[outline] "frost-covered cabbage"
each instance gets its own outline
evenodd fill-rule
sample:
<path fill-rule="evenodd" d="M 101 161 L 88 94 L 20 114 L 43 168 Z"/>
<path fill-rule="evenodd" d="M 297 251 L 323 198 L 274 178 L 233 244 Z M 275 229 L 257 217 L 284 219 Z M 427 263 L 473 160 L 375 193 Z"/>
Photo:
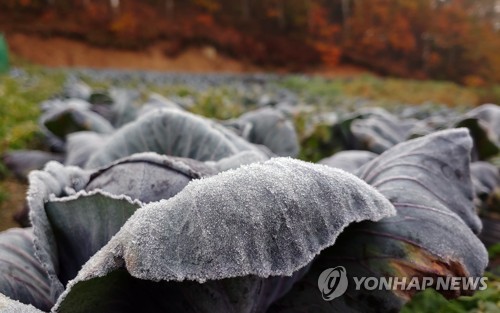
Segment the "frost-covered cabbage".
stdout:
<path fill-rule="evenodd" d="M 115 160 L 137 153 L 151 151 L 161 154 L 190 158 L 201 161 L 215 161 L 232 156 L 240 152 L 250 150 L 260 152 L 263 156 L 267 155 L 258 148 L 237 135 L 214 122 L 180 110 L 164 109 L 165 110 L 154 111 L 123 127 L 108 138 L 106 144 L 91 155 L 85 166 L 87 168 L 95 168 L 106 165 Z"/>
<path fill-rule="evenodd" d="M 322 164 L 335 168 L 339 168 L 344 170 L 350 173 L 355 173 L 361 166 L 377 157 L 378 155 L 372 152 L 366 151 L 352 150 L 348 150 L 339 152 L 330 157 L 323 159 L 317 163 Z"/>
<path fill-rule="evenodd" d="M 486 106 L 467 113 L 467 119 L 477 119 L 469 129 L 473 133 L 474 145 L 467 130 L 459 129 L 431 133 L 436 129 L 456 125 L 456 120 L 445 113 L 436 119 L 418 112 L 395 115 L 383 110 L 362 110 L 329 126 L 326 138 L 340 141 L 342 147 L 375 151 L 344 151 L 322 161 L 326 166 L 285 158 L 268 159 L 276 155 L 296 155 L 298 148 L 294 127 L 275 109 L 263 109 L 248 113 L 235 120 L 216 122 L 187 112 L 165 98 L 154 94 L 141 109 L 136 91 L 114 89 L 109 94 L 92 92 L 86 85 L 65 88 L 66 97 L 75 98 L 44 102 L 43 129 L 54 147 L 65 153 L 64 161 L 46 163 L 43 170 L 31 172 L 28 199 L 33 229 L 15 229 L 0 233 L 0 277 L 9 277 L 0 281 L 0 312 L 217 312 L 246 313 L 275 312 L 357 312 L 398 311 L 415 293 L 411 290 L 378 291 L 354 290 L 352 283 L 344 295 L 330 302 L 324 301 L 316 286 L 320 272 L 337 265 L 345 266 L 350 282 L 353 276 L 440 277 L 481 277 L 487 262 L 486 250 L 477 237 L 482 226 L 474 208 L 474 193 L 482 202 L 497 182 L 494 165 L 483 163 L 469 164 L 485 138 L 490 148 L 498 122 L 493 114 L 499 108 Z M 15 158 L 39 168 L 56 155 L 27 152 Z M 473 292 L 460 288 L 444 295 L 451 298 Z"/>
<path fill-rule="evenodd" d="M 164 288 L 176 290 L 179 303 L 191 298 L 194 291 L 208 288 L 221 297 L 210 298 L 202 293 L 199 299 L 192 299 L 186 308 L 197 308 L 202 312 L 261 312 L 290 288 L 292 283 L 304 274 L 304 268 L 324 249 L 332 245 L 341 231 L 351 223 L 366 220 L 375 221 L 395 213 L 392 205 L 372 188 L 355 177 L 343 171 L 290 159 L 277 158 L 266 162 L 253 164 L 224 172 L 212 177 L 193 181 L 175 197 L 146 205 L 135 213 L 105 247 L 90 259 L 56 304 L 55 312 L 84 312 L 92 307 L 105 307 L 113 310 L 113 304 L 128 309 L 122 312 L 132 312 L 136 299 L 116 299 L 120 304 L 111 303 L 112 299 L 97 295 L 76 307 L 80 294 L 89 292 L 95 284 L 112 286 L 127 294 L 128 282 L 136 288 L 136 279 L 154 282 L 171 282 L 170 286 L 164 283 Z M 145 306 L 153 311 L 169 305 L 166 298 Z M 186 290 L 182 285 L 186 279 L 193 290 Z M 269 276 L 280 276 L 281 282 L 277 281 Z M 236 296 L 229 304 L 224 299 Z M 112 291 L 103 286 L 105 294 Z M 144 288 L 151 287 L 144 282 Z"/>
<path fill-rule="evenodd" d="M 424 277 L 481 277 L 488 262 L 487 250 L 474 233 L 480 232 L 481 224 L 474 210 L 469 166 L 472 141 L 465 129 L 438 132 L 397 145 L 366 164 L 357 172 L 358 176 L 373 186 L 392 202 L 397 211 L 397 216 L 385 218 L 376 223 L 370 222 L 361 223 L 348 228 L 339 238 L 335 245 L 327 249 L 314 261 L 308 274 L 282 299 L 271 308 L 270 312 L 294 312 L 297 307 L 309 312 L 396 312 L 415 294 L 415 290 L 376 291 L 355 290 L 354 284 L 350 284 L 345 295 L 331 301 L 323 301 L 316 287 L 317 279 L 323 270 L 337 266 L 345 266 L 348 277 L 405 277 L 409 280 L 417 276 L 421 282 Z M 448 292 L 441 290 L 448 299 L 473 293 L 462 287 Z"/>
<path fill-rule="evenodd" d="M 270 108 L 263 108 L 258 110 L 249 112 L 244 114 L 237 119 L 226 123 L 229 125 L 237 128 L 243 137 L 253 143 L 264 145 L 277 155 L 282 156 L 287 156 L 296 157 L 299 152 L 299 145 L 295 128 L 292 122 L 286 118 L 284 114 L 278 110 Z"/>

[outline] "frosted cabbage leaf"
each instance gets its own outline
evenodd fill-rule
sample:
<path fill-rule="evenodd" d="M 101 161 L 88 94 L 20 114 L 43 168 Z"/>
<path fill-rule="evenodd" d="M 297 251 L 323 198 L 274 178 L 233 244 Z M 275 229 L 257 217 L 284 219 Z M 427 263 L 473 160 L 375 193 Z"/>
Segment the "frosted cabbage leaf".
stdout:
<path fill-rule="evenodd" d="M 28 228 L 24 229 L 14 228 L 0 233 L 0 311 L 3 312 L 2 303 L 6 299 L 1 299 L 1 294 L 26 304 L 31 304 L 42 310 L 49 310 L 54 303 L 50 296 L 49 280 L 45 271 L 34 255 L 33 240 L 33 236 L 32 229 Z"/>
<path fill-rule="evenodd" d="M 335 168 L 339 168 L 346 171 L 350 173 L 355 173 L 361 166 L 377 157 L 378 155 L 372 152 L 366 151 L 352 150 L 348 150 L 339 152 L 330 157 L 323 159 L 317 163 L 322 164 Z"/>
<path fill-rule="evenodd" d="M 439 132 L 395 146 L 359 169 L 358 175 L 380 191 L 396 207 L 397 215 L 383 219 L 377 223 L 365 222 L 350 226 L 341 235 L 334 246 L 325 250 L 313 264 L 308 274 L 281 300 L 277 302 L 269 312 L 300 312 L 304 311 L 325 312 L 396 312 L 416 293 L 416 289 L 390 291 L 384 290 L 355 290 L 353 277 L 406 277 L 408 282 L 415 276 L 421 282 L 423 277 L 481 277 L 488 262 L 486 249 L 475 235 L 480 229 L 481 224 L 474 211 L 469 166 L 472 141 L 466 130 L 460 129 Z M 330 302 L 323 301 L 316 285 L 320 274 L 323 270 L 336 266 L 345 266 L 349 279 L 349 286 L 345 295 Z M 458 290 L 440 291 L 448 298 L 471 294 L 474 290 L 466 290 L 462 285 Z"/>
<path fill-rule="evenodd" d="M 324 249 L 334 243 L 339 233 L 350 223 L 365 220 L 376 220 L 394 214 L 394 208 L 383 196 L 354 176 L 343 171 L 290 159 L 277 158 L 263 163 L 257 163 L 224 172 L 212 177 L 193 181 L 175 197 L 146 205 L 134 214 L 110 242 L 87 262 L 55 306 L 57 312 L 77 312 L 93 306 L 110 305 L 111 299 L 97 296 L 87 299 L 84 305 L 77 308 L 72 304 L 90 289 L 100 288 L 104 294 L 128 292 L 126 286 L 137 286 L 137 279 L 146 280 L 177 295 L 177 301 L 168 305 L 174 307 L 193 296 L 189 290 L 200 290 L 200 299 L 192 298 L 187 306 L 202 312 L 231 312 L 239 306 L 238 312 L 260 312 L 288 290 L 294 281 L 302 276 L 311 260 Z M 127 308 L 127 301 L 133 308 L 134 299 L 121 297 L 120 305 Z M 159 307 L 166 304 L 157 298 L 156 302 Z"/>
<path fill-rule="evenodd" d="M 141 204 L 172 197 L 185 187 L 191 179 L 196 179 L 216 172 L 211 167 L 194 160 L 162 156 L 152 153 L 143 153 L 119 160 L 106 167 L 91 171 L 83 170 L 77 167 L 65 167 L 53 161 L 47 165 L 44 171 L 31 172 L 28 199 L 30 207 L 30 215 L 34 228 L 36 238 L 35 243 L 37 254 L 48 273 L 51 280 L 51 293 L 53 300 L 61 293 L 67 281 L 74 278 L 81 266 L 113 236 Z"/>
<path fill-rule="evenodd" d="M 211 121 L 189 113 L 177 110 L 166 109 L 152 112 L 121 128 L 110 137 L 107 144 L 92 155 L 86 165 L 87 168 L 95 168 L 106 165 L 117 159 L 141 152 L 149 151 L 167 155 L 190 158 L 201 161 L 213 161 L 228 157 L 243 151 L 250 150 L 259 151 L 256 147 L 223 127 Z"/>
<path fill-rule="evenodd" d="M 260 144 L 268 147 L 271 151 L 280 156 L 285 156 L 296 157 L 300 149 L 295 129 L 293 123 L 285 117 L 283 113 L 278 110 L 267 108 L 257 110 L 246 113 L 230 123 L 238 128 L 243 138 L 244 138 L 255 144 Z"/>

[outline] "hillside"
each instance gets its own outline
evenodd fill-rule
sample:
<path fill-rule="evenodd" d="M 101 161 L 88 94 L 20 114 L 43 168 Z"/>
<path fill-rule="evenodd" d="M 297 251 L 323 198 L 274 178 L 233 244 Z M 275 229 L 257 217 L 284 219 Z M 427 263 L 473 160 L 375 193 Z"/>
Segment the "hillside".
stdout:
<path fill-rule="evenodd" d="M 469 1 L 465 0 L 434 1 L 422 0 L 379 0 L 367 2 L 347 0 L 324 1 L 284 0 L 235 1 L 219 0 L 192 0 L 186 1 L 164 0 L 144 1 L 122 0 L 105 1 L 89 0 L 55 0 L 49 1 L 12 0 L 0 2 L 0 31 L 9 34 L 21 33 L 37 36 L 44 39 L 58 37 L 75 40 L 93 47 L 131 51 L 141 51 L 147 54 L 148 62 L 129 54 L 118 55 L 117 59 L 130 64 L 165 66 L 160 60 L 166 55 L 169 59 L 186 58 L 185 64 L 195 62 L 188 57 L 194 49 L 210 46 L 208 56 L 228 56 L 240 63 L 236 68 L 257 67 L 299 72 L 315 69 L 331 69 L 341 64 L 361 66 L 379 74 L 407 78 L 448 80 L 471 86 L 485 86 L 500 82 L 500 6 L 496 0 Z M 94 55 L 93 50 L 77 50 L 66 63 L 76 66 L 84 54 Z M 43 49 L 57 60 L 62 48 L 55 44 Z M 29 51 L 38 45 L 26 44 L 21 50 Z M 226 70 L 225 65 L 215 65 L 213 70 Z M 97 55 L 99 62 L 109 62 Z M 227 70 L 236 66 L 229 64 Z M 199 64 L 203 71 L 206 65 Z M 126 61 L 128 56 L 133 62 Z"/>

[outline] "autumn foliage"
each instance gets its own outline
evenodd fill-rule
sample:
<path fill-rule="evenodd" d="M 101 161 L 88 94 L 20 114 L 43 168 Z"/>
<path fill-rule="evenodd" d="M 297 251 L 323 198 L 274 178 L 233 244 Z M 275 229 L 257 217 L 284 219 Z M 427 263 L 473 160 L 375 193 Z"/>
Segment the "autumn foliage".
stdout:
<path fill-rule="evenodd" d="M 183 1 L 173 0 L 6 0 L 0 2 L 0 30 L 34 32 L 44 35 L 61 35 L 83 40 L 96 45 L 133 49 L 141 49 L 154 42 L 163 41 L 170 43 L 165 48 L 165 54 L 174 55 L 191 45 L 210 45 L 222 52 L 252 63 L 298 70 L 311 66 L 334 67 L 343 61 L 364 66 L 380 73 L 405 77 L 447 79 L 474 86 L 479 86 L 500 82 L 500 0 L 494 0 L 313 0 L 189 0 Z"/>

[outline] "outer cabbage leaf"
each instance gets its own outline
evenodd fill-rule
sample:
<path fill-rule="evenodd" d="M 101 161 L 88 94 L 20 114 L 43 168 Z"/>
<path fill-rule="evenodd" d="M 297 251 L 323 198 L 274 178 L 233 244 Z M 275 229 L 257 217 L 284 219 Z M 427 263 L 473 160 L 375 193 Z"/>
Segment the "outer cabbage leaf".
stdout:
<path fill-rule="evenodd" d="M 225 158 L 246 150 L 258 150 L 257 148 L 235 134 L 210 121 L 189 113 L 177 110 L 161 110 L 146 115 L 120 129 L 109 138 L 108 144 L 95 152 L 86 164 L 86 168 L 95 168 L 106 165 L 117 159 L 141 152 L 154 152 L 167 155 L 190 158 L 201 161 L 211 161 Z"/>
<path fill-rule="evenodd" d="M 479 208 L 484 208 L 482 209 L 488 210 L 488 202 L 495 191 L 495 190 L 500 188 L 500 169 L 496 166 L 492 164 L 487 162 L 473 162 L 471 165 L 471 170 L 472 180 L 474 188 L 476 200 Z M 500 208 L 497 208 L 497 213 L 500 213 Z"/>
<path fill-rule="evenodd" d="M 46 163 L 53 160 L 54 161 L 62 162 L 64 160 L 64 156 L 60 154 L 51 153 L 43 151 L 31 150 L 17 150 L 15 151 L 8 151 L 2 155 L 2 160 L 9 170 L 13 172 L 17 177 L 23 180 L 27 179 L 28 175 L 30 171 L 35 170 L 42 169 Z"/>
<path fill-rule="evenodd" d="M 132 200 L 126 197 L 120 197 L 98 191 L 94 192 L 78 194 L 74 196 L 59 199 L 46 203 L 45 208 L 48 220 L 56 242 L 59 261 L 58 278 L 64 284 L 75 276 L 85 262 L 106 244 L 136 210 L 141 206 L 140 202 Z"/>
<path fill-rule="evenodd" d="M 464 115 L 460 121 L 456 123 L 456 127 L 467 127 L 470 131 L 472 137 L 474 141 L 473 158 L 475 159 L 484 160 L 490 157 L 494 156 L 500 152 L 500 107 L 493 104 L 485 104 L 470 111 Z"/>
<path fill-rule="evenodd" d="M 280 156 L 285 156 L 296 157 L 299 152 L 299 145 L 296 132 L 293 123 L 285 117 L 283 113 L 277 110 L 269 108 L 264 108 L 258 110 L 245 113 L 236 120 L 231 122 L 239 128 L 243 137 L 253 143 L 263 145 L 267 147 L 274 153 Z"/>
<path fill-rule="evenodd" d="M 92 111 L 97 113 L 110 122 L 114 127 L 118 128 L 136 119 L 138 115 L 138 107 L 140 95 L 139 91 L 116 88 L 113 88 L 108 91 L 95 92 L 91 94 L 88 101 L 92 104 L 91 109 Z"/>
<path fill-rule="evenodd" d="M 394 290 L 367 290 L 363 288 L 356 290 L 353 277 L 391 277 L 406 278 L 408 284 L 414 276 L 421 285 L 424 277 L 453 277 L 480 278 L 488 262 L 486 249 L 472 231 L 480 231 L 480 223 L 473 210 L 472 191 L 469 169 L 470 153 L 472 142 L 465 129 L 439 132 L 395 146 L 361 168 L 358 175 L 376 188 L 391 201 L 397 210 L 397 216 L 386 218 L 376 223 L 364 222 L 349 227 L 339 238 L 334 246 L 325 250 L 312 265 L 311 270 L 287 295 L 272 308 L 269 312 L 397 312 L 417 291 L 415 286 L 406 290 L 399 287 Z M 337 266 L 344 266 L 347 273 L 349 285 L 344 295 L 329 302 L 323 300 L 317 286 L 318 278 L 323 271 Z M 470 294 L 474 291 L 461 285 L 456 290 L 439 291 L 449 298 Z"/>
<path fill-rule="evenodd" d="M 108 312 L 131 312 L 139 300 L 129 291 L 138 289 L 162 288 L 169 297 L 146 297 L 145 310 L 152 312 L 156 309 L 166 312 L 262 312 L 275 300 L 286 293 L 296 279 L 304 274 L 310 261 L 322 250 L 334 243 L 340 232 L 350 223 L 365 220 L 377 220 L 395 213 L 393 206 L 372 188 L 352 175 L 340 170 L 290 159 L 277 158 L 266 162 L 243 166 L 236 170 L 229 170 L 212 177 L 193 181 L 175 197 L 146 205 L 135 213 L 109 243 L 88 261 L 59 300 L 55 312 L 84 312 L 92 308 L 105 306 Z M 94 296 L 83 299 L 81 295 L 90 293 L 99 287 L 105 297 Z M 131 297 L 121 297 L 128 293 Z"/>
<path fill-rule="evenodd" d="M 365 109 L 351 115 L 339 123 L 335 124 L 334 131 L 335 134 L 334 139 L 342 141 L 346 149 L 368 150 L 377 153 L 381 153 L 393 146 L 407 139 L 410 135 L 414 126 L 414 121 L 400 119 L 383 109 L 377 108 L 372 109 Z"/>
<path fill-rule="evenodd" d="M 111 122 L 113 126 L 119 128 L 137 119 L 138 113 L 138 104 L 140 93 L 136 90 L 132 90 L 117 88 L 112 88 L 110 91 L 110 95 L 113 100 L 113 104 L 111 106 Z"/>
<path fill-rule="evenodd" d="M 27 199 L 30 211 L 30 219 L 33 225 L 35 254 L 46 271 L 50 280 L 50 295 L 52 300 L 55 301 L 65 288 L 58 277 L 60 265 L 57 243 L 45 210 L 45 204 L 56 197 L 64 197 L 83 189 L 89 178 L 90 173 L 76 167 L 64 167 L 60 164 L 56 162 L 49 162 L 43 171 L 33 171 L 29 176 L 29 180 L 30 184 L 28 192 Z"/>
<path fill-rule="evenodd" d="M 0 293 L 0 312 L 5 313 L 43 313 L 43 311 L 41 311 L 31 305 L 24 304 L 18 301 L 14 300 L 11 299 Z"/>
<path fill-rule="evenodd" d="M 244 151 L 229 157 L 221 159 L 217 161 L 206 161 L 205 164 L 210 167 L 214 169 L 214 171 L 218 172 L 222 172 L 231 169 L 236 169 L 242 165 L 246 165 L 259 162 L 265 161 L 269 159 L 268 157 L 259 152 L 250 150 L 248 151 Z"/>
<path fill-rule="evenodd" d="M 2 294 L 13 299 L 25 304 L 31 304 L 42 310 L 49 310 L 54 303 L 51 299 L 50 295 L 49 280 L 43 268 L 34 255 L 33 240 L 33 234 L 31 229 L 25 229 L 15 228 L 0 233 L 0 312 L 4 312 L 2 305 L 9 307 L 2 298 Z"/>
<path fill-rule="evenodd" d="M 153 153 L 140 153 L 114 162 L 109 166 L 98 169 L 92 173 L 85 187 L 85 191 L 102 190 L 117 195 L 125 195 L 133 199 L 137 199 L 145 203 L 168 199 L 180 192 L 191 180 L 212 175 L 217 171 L 202 162 L 190 159 L 164 156 Z"/>
<path fill-rule="evenodd" d="M 393 146 L 405 140 L 409 134 L 410 129 L 395 123 L 389 123 L 387 119 L 381 118 L 377 116 L 371 116 L 366 118 L 353 121 L 351 125 L 351 131 L 360 147 L 364 147 L 368 150 L 377 153 L 381 153 Z"/>
<path fill-rule="evenodd" d="M 147 101 L 141 108 L 139 111 L 138 115 L 145 115 L 153 111 L 162 109 L 166 109 L 183 110 L 181 107 L 174 102 L 166 98 L 161 95 L 156 93 L 152 93 Z"/>
<path fill-rule="evenodd" d="M 48 164 L 44 171 L 33 172 L 30 176 L 30 187 L 28 198 L 31 219 L 35 230 L 37 255 L 51 277 L 52 294 L 54 298 L 60 294 L 68 280 L 74 278 L 80 267 L 112 237 L 143 202 L 149 202 L 172 197 L 186 186 L 191 179 L 196 179 L 216 172 L 215 170 L 201 162 L 185 159 L 157 155 L 153 153 L 142 153 L 114 162 L 110 166 L 93 171 L 86 171 L 76 167 L 66 167 L 54 162 Z"/>
<path fill-rule="evenodd" d="M 73 100 L 69 100 L 66 102 L 58 102 L 59 104 L 55 105 L 40 117 L 40 127 L 42 131 L 48 138 L 51 143 L 57 148 L 61 149 L 64 147 L 65 139 L 67 135 L 74 132 L 90 130 L 99 133 L 108 134 L 114 132 L 114 127 L 104 118 L 98 114 L 84 108 L 80 101 Z M 86 103 L 84 104 L 89 106 L 91 105 Z"/>
<path fill-rule="evenodd" d="M 379 190 L 391 201 L 405 202 L 432 207 L 443 212 L 451 211 L 457 214 L 469 227 L 476 235 L 481 229 L 481 223 L 472 204 L 473 192 L 470 170 L 470 156 L 464 154 L 471 150 L 472 142 L 467 130 L 463 129 L 453 130 L 441 131 L 421 138 L 408 141 L 395 147 L 388 153 L 384 154 L 367 164 L 358 172 L 358 176 Z M 410 189 L 416 192 L 403 192 Z"/>
<path fill-rule="evenodd" d="M 355 173 L 363 165 L 377 157 L 378 155 L 372 152 L 366 151 L 352 150 L 348 150 L 339 152 L 328 158 L 322 159 L 317 163 L 322 164 L 335 168 L 339 168 L 346 171 L 350 173 Z"/>
<path fill-rule="evenodd" d="M 82 167 L 85 165 L 92 153 L 106 145 L 108 141 L 109 135 L 100 134 L 95 132 L 89 131 L 81 131 L 67 135 L 66 154 L 65 164 L 70 165 Z"/>
<path fill-rule="evenodd" d="M 71 98 L 86 100 L 90 100 L 89 99 L 92 93 L 92 88 L 74 76 L 70 77 L 69 77 L 63 87 L 63 93 L 66 97 Z"/>
<path fill-rule="evenodd" d="M 480 213 L 483 225 L 483 229 L 480 234 L 480 238 L 487 246 L 491 246 L 500 242 L 500 169 L 496 166 L 487 162 L 478 161 L 471 164 L 471 169 L 472 181 L 474 185 L 475 197 L 475 204 Z"/>

